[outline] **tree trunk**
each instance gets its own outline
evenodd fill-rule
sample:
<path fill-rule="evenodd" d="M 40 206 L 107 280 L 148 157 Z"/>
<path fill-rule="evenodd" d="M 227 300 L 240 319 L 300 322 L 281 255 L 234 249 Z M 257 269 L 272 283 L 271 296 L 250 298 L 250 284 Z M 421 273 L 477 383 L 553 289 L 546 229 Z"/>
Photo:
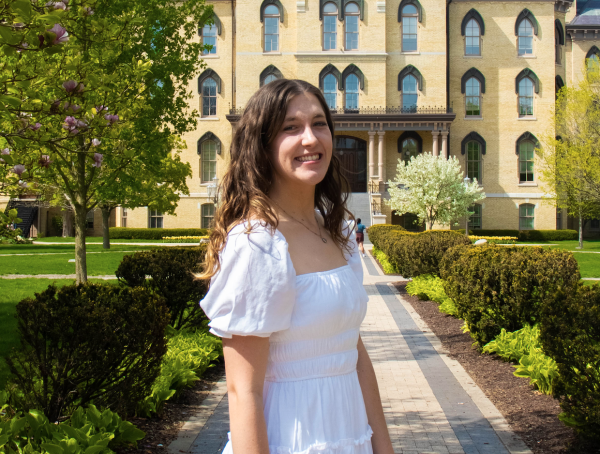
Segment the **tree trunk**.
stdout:
<path fill-rule="evenodd" d="M 87 281 L 86 243 L 85 245 L 87 221 L 87 210 L 85 205 L 81 206 L 79 203 L 75 209 L 75 250 L 76 272 L 76 280 L 77 284 L 88 282 Z"/>
<path fill-rule="evenodd" d="M 73 235 L 73 219 L 72 212 L 69 210 L 63 210 L 62 214 L 63 222 L 63 226 L 62 237 L 72 237 Z"/>
<path fill-rule="evenodd" d="M 579 219 L 579 249 L 583 249 L 583 227 L 582 216 L 580 212 Z"/>
<path fill-rule="evenodd" d="M 109 225 L 109 218 L 112 211 L 115 207 L 108 205 L 101 205 L 102 219 L 102 224 L 103 246 L 104 249 L 110 249 Z"/>

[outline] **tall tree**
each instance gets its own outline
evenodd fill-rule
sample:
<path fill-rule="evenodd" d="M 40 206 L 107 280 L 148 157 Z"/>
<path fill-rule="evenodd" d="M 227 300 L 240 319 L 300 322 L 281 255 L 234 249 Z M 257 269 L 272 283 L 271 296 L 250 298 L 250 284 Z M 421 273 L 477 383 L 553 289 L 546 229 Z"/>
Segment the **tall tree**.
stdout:
<path fill-rule="evenodd" d="M 412 213 L 416 215 L 421 222 L 425 222 L 428 230 L 432 229 L 434 224 L 449 225 L 460 218 L 474 214 L 468 210 L 475 202 L 486 197 L 476 180 L 465 186 L 463 179 L 463 172 L 458 161 L 454 156 L 449 159 L 441 156 L 434 156 L 430 153 L 424 153 L 414 157 L 408 162 L 399 159 L 395 181 L 389 181 L 390 207 L 399 214 Z"/>
<path fill-rule="evenodd" d="M 165 174 L 152 174 L 160 161 L 176 175 L 190 175 L 190 167 L 175 157 L 182 145 L 176 136 L 195 128 L 198 112 L 187 105 L 192 95 L 188 90 L 190 81 L 203 67 L 201 56 L 203 45 L 195 38 L 199 26 L 209 19 L 212 10 L 200 0 L 66 0 L 46 3 L 35 0 L 0 0 L 0 137 L 7 141 L 1 157 L 10 169 L 3 182 L 7 192 L 30 191 L 51 192 L 67 200 L 74 212 L 76 237 L 76 274 L 78 283 L 87 281 L 85 246 L 86 216 L 89 210 L 107 201 L 107 194 L 120 192 L 116 186 L 132 183 L 144 168 L 146 182 L 185 193 L 179 178 L 163 178 Z"/>
<path fill-rule="evenodd" d="M 557 95 L 554 126 L 543 138 L 543 144 L 537 151 L 537 161 L 539 169 L 539 179 L 543 184 L 547 193 L 545 199 L 550 200 L 558 209 L 566 209 L 569 215 L 579 220 L 579 247 L 583 248 L 583 224 L 585 220 L 600 217 L 600 121 L 600 73 L 593 63 L 588 62 L 585 78 L 575 85 L 563 87 Z"/>

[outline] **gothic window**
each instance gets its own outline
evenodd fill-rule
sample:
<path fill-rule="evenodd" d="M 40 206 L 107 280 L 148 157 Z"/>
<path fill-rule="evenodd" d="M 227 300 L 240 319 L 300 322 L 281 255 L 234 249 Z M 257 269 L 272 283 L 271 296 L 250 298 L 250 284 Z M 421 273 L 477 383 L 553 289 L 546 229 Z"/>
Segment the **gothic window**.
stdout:
<path fill-rule="evenodd" d="M 264 52 L 275 52 L 279 51 L 279 25 L 281 17 L 279 8 L 273 4 L 269 4 L 264 9 Z"/>
<path fill-rule="evenodd" d="M 417 33 L 418 11 L 415 5 L 411 4 L 408 4 L 402 8 L 402 52 L 413 52 L 417 51 Z"/>
<path fill-rule="evenodd" d="M 472 181 L 477 180 L 480 184 L 482 181 L 482 161 L 481 144 L 476 141 L 470 141 L 466 144 L 467 164 L 467 175 Z"/>
<path fill-rule="evenodd" d="M 338 8 L 334 3 L 330 2 L 324 5 L 323 10 L 323 50 L 337 50 L 337 24 Z"/>
<path fill-rule="evenodd" d="M 202 83 L 202 90 L 201 94 L 202 100 L 202 116 L 205 117 L 216 116 L 217 92 L 217 82 L 211 77 L 207 77 Z"/>
<path fill-rule="evenodd" d="M 215 24 L 211 25 L 207 24 L 202 28 L 202 43 L 206 46 L 212 46 L 209 51 L 208 49 L 203 49 L 203 55 L 215 55 L 217 52 L 217 28 Z"/>
<path fill-rule="evenodd" d="M 535 145 L 532 140 L 523 140 L 518 144 L 519 152 L 519 183 L 534 182 L 534 153 Z"/>
<path fill-rule="evenodd" d="M 360 10 L 357 4 L 352 2 L 345 5 L 345 50 L 358 50 L 359 32 L 359 26 Z"/>
<path fill-rule="evenodd" d="M 481 117 L 481 85 L 478 79 L 474 77 L 470 77 L 466 83 L 465 90 L 466 116 Z"/>
<path fill-rule="evenodd" d="M 338 90 L 336 77 L 332 74 L 328 74 L 324 79 L 324 94 L 326 101 L 328 105 L 331 110 L 335 110 L 337 107 L 337 92 Z"/>
<path fill-rule="evenodd" d="M 480 38 L 481 38 L 479 25 L 475 19 L 470 19 L 466 26 L 465 49 L 465 55 L 481 55 L 480 46 Z"/>
<path fill-rule="evenodd" d="M 417 107 L 418 93 L 417 88 L 418 86 L 416 77 L 412 75 L 408 75 L 403 78 L 402 84 L 402 109 L 409 112 L 416 111 Z"/>
<path fill-rule="evenodd" d="M 528 116 L 534 116 L 534 107 L 533 103 L 534 99 L 534 82 L 528 77 L 524 77 L 519 83 L 518 90 L 519 116 L 523 117 Z"/>
<path fill-rule="evenodd" d="M 518 55 L 533 55 L 533 25 L 529 19 L 522 19 L 519 25 L 518 30 Z"/>
<path fill-rule="evenodd" d="M 355 74 L 351 74 L 346 77 L 345 82 L 345 93 L 346 101 L 345 105 L 346 109 L 359 109 L 359 78 Z"/>

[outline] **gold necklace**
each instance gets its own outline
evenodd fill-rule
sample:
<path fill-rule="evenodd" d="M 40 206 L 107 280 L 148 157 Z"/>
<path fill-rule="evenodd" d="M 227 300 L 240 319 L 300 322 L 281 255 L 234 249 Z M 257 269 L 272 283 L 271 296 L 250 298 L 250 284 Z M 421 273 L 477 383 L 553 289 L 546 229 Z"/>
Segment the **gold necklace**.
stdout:
<path fill-rule="evenodd" d="M 302 225 L 303 226 L 312 233 L 321 238 L 321 239 L 323 243 L 327 243 L 327 239 L 322 236 L 319 222 L 315 212 L 315 220 L 317 224 L 319 230 L 319 234 L 318 234 L 314 232 L 307 226 L 302 222 L 297 219 L 293 216 L 291 215 L 279 205 L 276 201 L 272 199 L 275 204 L 287 215 L 295 221 Z"/>

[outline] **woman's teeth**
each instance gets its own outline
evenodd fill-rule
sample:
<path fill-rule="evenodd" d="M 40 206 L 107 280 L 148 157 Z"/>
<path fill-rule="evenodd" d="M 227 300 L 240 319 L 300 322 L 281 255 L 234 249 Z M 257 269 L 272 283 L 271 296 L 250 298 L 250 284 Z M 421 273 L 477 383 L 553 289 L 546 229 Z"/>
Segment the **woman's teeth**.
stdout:
<path fill-rule="evenodd" d="M 318 154 L 313 155 L 306 156 L 300 157 L 298 157 L 295 159 L 301 162 L 311 161 L 315 161 L 320 159 L 320 155 Z"/>

